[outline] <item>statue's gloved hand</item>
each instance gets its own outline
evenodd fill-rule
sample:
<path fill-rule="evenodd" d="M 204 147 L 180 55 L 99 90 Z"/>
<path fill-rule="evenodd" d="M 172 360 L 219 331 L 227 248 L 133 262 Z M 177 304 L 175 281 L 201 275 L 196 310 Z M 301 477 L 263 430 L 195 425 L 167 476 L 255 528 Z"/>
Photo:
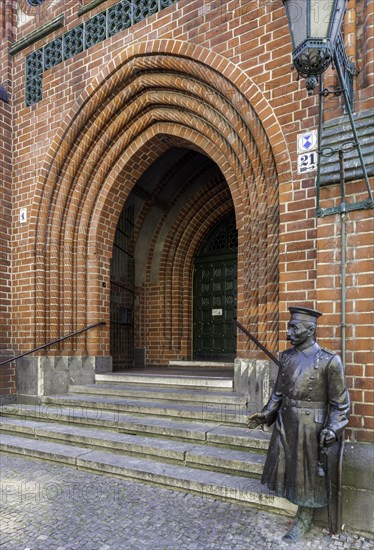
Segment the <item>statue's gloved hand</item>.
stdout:
<path fill-rule="evenodd" d="M 325 428 L 320 432 L 319 437 L 319 442 L 320 448 L 329 447 L 337 440 L 335 432 L 329 429 Z"/>
<path fill-rule="evenodd" d="M 262 425 L 266 422 L 264 413 L 256 412 L 249 416 L 246 423 L 247 428 L 251 429 L 255 429 L 256 428 L 260 425 Z"/>

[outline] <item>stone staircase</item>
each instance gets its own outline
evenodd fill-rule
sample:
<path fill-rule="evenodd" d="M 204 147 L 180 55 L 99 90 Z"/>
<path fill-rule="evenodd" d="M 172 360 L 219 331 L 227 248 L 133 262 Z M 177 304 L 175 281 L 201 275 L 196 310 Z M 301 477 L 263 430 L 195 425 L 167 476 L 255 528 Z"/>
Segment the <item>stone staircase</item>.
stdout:
<path fill-rule="evenodd" d="M 206 496 L 254 506 L 292 515 L 296 509 L 292 504 L 269 493 L 259 482 L 269 441 L 269 434 L 257 430 L 251 432 L 244 427 L 247 414 L 246 399 L 233 391 L 233 378 L 225 376 L 158 374 L 125 372 L 96 375 L 96 384 L 81 386 L 71 386 L 67 395 L 43 396 L 38 404 L 16 404 L 2 406 L 0 424 L 2 434 L 0 440 L 0 452 L 45 460 L 89 471 L 122 477 Z"/>

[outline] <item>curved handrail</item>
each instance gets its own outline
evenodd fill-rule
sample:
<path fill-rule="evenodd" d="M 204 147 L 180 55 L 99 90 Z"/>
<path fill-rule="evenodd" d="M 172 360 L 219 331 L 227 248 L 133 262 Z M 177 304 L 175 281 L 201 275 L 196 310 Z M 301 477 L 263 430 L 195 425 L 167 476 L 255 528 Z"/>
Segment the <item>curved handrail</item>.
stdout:
<path fill-rule="evenodd" d="M 46 344 L 37 347 L 30 351 L 21 354 L 17 356 L 7 360 L 0 363 L 0 366 L 17 360 L 25 356 L 33 353 L 40 350 L 58 343 L 69 338 L 81 333 L 89 330 L 98 326 L 106 325 L 106 322 L 102 321 L 88 326 L 84 328 L 61 337 L 54 340 Z"/>

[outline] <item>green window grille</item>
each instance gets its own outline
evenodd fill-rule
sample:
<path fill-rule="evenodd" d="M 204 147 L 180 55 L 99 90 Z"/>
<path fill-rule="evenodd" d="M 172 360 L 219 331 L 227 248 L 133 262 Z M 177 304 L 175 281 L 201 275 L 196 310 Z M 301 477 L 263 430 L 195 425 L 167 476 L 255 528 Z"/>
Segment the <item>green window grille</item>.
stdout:
<path fill-rule="evenodd" d="M 27 2 L 30 6 L 35 7 L 36 7 L 42 4 L 45 0 L 27 0 Z"/>
<path fill-rule="evenodd" d="M 146 18 L 176 3 L 179 0 L 136 0 L 130 1 L 124 0 L 94 16 L 84 23 L 80 24 L 26 57 L 26 71 L 25 102 L 27 107 L 39 102 L 42 98 L 43 72 L 76 55 L 112 36 L 136 24 Z M 40 4 L 45 0 L 28 0 L 29 5 L 36 6 Z"/>

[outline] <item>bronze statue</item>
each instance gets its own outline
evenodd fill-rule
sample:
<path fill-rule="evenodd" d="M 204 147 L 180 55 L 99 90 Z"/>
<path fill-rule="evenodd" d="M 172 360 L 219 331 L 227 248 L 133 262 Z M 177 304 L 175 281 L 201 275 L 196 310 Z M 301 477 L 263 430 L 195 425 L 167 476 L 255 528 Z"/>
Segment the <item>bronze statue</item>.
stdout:
<path fill-rule="evenodd" d="M 292 542 L 299 540 L 311 527 L 314 509 L 327 505 L 326 483 L 321 466 L 321 453 L 335 442 L 348 422 L 350 403 L 344 375 L 344 370 L 340 357 L 333 352 L 320 347 L 316 342 L 315 336 L 317 320 L 321 313 L 312 309 L 301 307 L 290 307 L 291 318 L 288 325 L 287 338 L 294 347 L 281 353 L 279 373 L 270 399 L 262 411 L 252 414 L 247 421 L 247 427 L 253 429 L 260 425 L 274 426 L 261 482 L 278 496 L 284 497 L 298 506 L 295 522 L 283 539 Z"/>

